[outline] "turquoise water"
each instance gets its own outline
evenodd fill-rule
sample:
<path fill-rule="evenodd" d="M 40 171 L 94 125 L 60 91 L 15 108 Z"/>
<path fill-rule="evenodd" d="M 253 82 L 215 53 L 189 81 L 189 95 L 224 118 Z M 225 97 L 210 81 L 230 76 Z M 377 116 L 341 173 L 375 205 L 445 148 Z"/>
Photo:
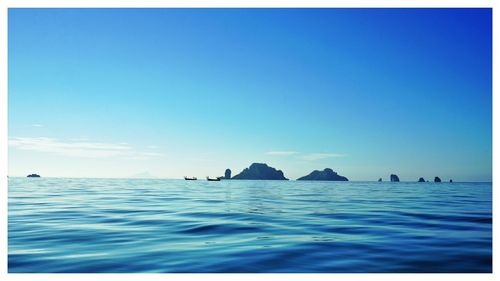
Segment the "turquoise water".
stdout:
<path fill-rule="evenodd" d="M 9 178 L 8 245 L 8 272 L 306 272 L 492 272 L 492 183 L 416 183 L 259 181 L 223 181 L 217 182 L 173 180 L 18 178 Z"/>

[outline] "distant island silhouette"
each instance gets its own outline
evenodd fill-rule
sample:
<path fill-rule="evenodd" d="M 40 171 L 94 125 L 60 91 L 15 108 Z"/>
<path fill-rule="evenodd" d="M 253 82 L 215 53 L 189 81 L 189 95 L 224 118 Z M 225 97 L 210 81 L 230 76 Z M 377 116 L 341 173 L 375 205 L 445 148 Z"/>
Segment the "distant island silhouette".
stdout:
<path fill-rule="evenodd" d="M 232 179 L 236 180 L 240 179 L 249 180 L 288 180 L 282 171 L 269 166 L 265 163 L 253 163 L 235 176 L 231 177 L 231 171 L 228 167 L 224 172 L 224 176 L 217 177 L 217 179 L 229 180 Z M 323 171 L 315 170 L 305 176 L 300 177 L 295 180 L 299 181 L 350 181 L 347 177 L 339 175 L 338 173 L 329 168 L 325 168 Z M 390 174 L 389 178 L 390 182 L 401 182 L 397 174 Z M 426 182 L 425 178 L 421 177 L 416 182 Z M 435 177 L 434 182 L 441 182 L 440 177 Z M 378 178 L 378 182 L 383 182 L 382 178 Z M 450 179 L 449 182 L 451 183 L 454 181 Z"/>
<path fill-rule="evenodd" d="M 232 171 L 228 168 L 224 171 L 224 176 L 220 176 L 212 178 L 208 177 L 206 179 L 212 181 L 229 180 L 290 180 L 285 177 L 283 171 L 277 169 L 269 166 L 265 163 L 253 163 L 247 168 L 246 168 L 236 175 L 231 178 Z M 347 177 L 339 175 L 339 174 L 330 168 L 326 168 L 323 170 L 314 170 L 306 176 L 303 176 L 296 179 L 298 181 L 350 181 Z M 400 182 L 399 177 L 395 174 L 390 174 L 390 182 Z M 39 174 L 34 173 L 26 176 L 29 178 L 41 178 Z M 433 182 L 438 183 L 442 182 L 440 177 L 436 176 Z M 416 182 L 428 182 L 421 176 Z M 184 177 L 185 180 L 196 180 L 196 177 Z M 140 173 L 135 176 L 145 175 L 152 176 L 148 173 Z M 378 178 L 378 182 L 383 182 L 382 178 Z M 453 179 L 449 179 L 449 183 L 453 183 Z"/>
<path fill-rule="evenodd" d="M 393 182 L 398 182 L 400 181 L 398 176 L 394 174 L 391 174 L 390 177 L 390 181 Z"/>
<path fill-rule="evenodd" d="M 225 170 L 224 177 L 220 177 L 223 179 L 231 179 L 231 171 L 229 168 Z"/>
<path fill-rule="evenodd" d="M 345 177 L 339 175 L 331 169 L 330 168 L 326 168 L 322 171 L 314 170 L 314 171 L 309 174 L 309 175 L 298 178 L 297 180 L 319 181 L 347 181 L 349 180 Z"/>
<path fill-rule="evenodd" d="M 243 171 L 236 175 L 231 178 L 232 179 L 264 180 L 289 180 L 285 178 L 283 172 L 267 165 L 263 163 L 252 163 L 249 168 L 245 168 Z"/>

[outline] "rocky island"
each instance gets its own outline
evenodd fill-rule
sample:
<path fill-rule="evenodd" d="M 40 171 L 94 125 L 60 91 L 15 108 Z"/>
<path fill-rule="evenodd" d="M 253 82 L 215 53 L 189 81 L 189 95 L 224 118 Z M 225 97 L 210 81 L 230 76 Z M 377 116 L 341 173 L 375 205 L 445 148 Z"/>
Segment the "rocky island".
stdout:
<path fill-rule="evenodd" d="M 27 175 L 27 177 L 40 177 L 40 175 L 36 174 L 31 174 Z"/>
<path fill-rule="evenodd" d="M 262 163 L 252 163 L 249 168 L 246 168 L 240 173 L 230 179 L 237 179 L 260 180 L 289 180 L 285 178 L 283 172 L 272 167 L 270 167 L 266 164 Z"/>
<path fill-rule="evenodd" d="M 330 168 L 326 168 L 322 171 L 314 170 L 314 171 L 309 174 L 309 175 L 298 178 L 297 180 L 301 180 L 320 181 L 349 181 L 346 177 L 338 175 L 338 174 L 331 169 Z"/>
<path fill-rule="evenodd" d="M 390 177 L 390 181 L 393 182 L 398 182 L 400 181 L 398 176 L 394 174 L 391 174 Z"/>
<path fill-rule="evenodd" d="M 441 182 L 441 179 L 439 177 L 436 177 L 434 178 L 434 182 L 438 183 L 436 182 Z"/>
<path fill-rule="evenodd" d="M 419 182 L 425 182 L 425 179 L 421 177 L 420 177 L 418 181 Z"/>
<path fill-rule="evenodd" d="M 224 177 L 221 178 L 225 179 L 231 179 L 231 171 L 229 168 L 225 170 Z"/>

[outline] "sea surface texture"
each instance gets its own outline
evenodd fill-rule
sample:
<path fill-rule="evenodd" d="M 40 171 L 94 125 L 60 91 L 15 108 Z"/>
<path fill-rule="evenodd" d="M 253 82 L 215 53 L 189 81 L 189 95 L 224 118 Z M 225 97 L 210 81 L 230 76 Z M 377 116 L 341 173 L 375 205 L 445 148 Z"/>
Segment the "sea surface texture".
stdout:
<path fill-rule="evenodd" d="M 492 183 L 321 182 L 224 180 L 219 182 L 172 180 L 20 178 L 10 178 L 8 182 L 8 272 L 76 272 L 80 273 L 103 272 L 165 272 L 169 273 L 186 272 L 300 272 L 345 273 L 368 272 L 492 272 Z"/>

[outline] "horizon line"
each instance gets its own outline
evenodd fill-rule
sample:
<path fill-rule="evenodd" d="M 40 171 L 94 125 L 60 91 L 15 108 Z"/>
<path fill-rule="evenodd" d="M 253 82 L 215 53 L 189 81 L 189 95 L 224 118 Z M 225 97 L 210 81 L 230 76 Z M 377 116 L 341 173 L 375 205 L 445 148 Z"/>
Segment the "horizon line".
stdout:
<path fill-rule="evenodd" d="M 29 178 L 31 179 L 49 178 L 54 179 L 114 179 L 118 179 L 157 180 L 184 180 L 184 178 L 158 177 L 143 178 L 141 177 L 78 177 L 56 176 L 45 176 L 38 178 Z M 339 181 L 317 180 L 302 180 L 299 182 L 313 182 L 317 181 L 328 182 L 379 182 L 377 178 L 376 180 L 357 180 Z M 297 179 L 279 180 L 252 179 L 221 179 L 224 180 L 247 181 L 285 181 L 283 182 L 292 181 L 298 181 Z M 414 182 L 419 183 L 450 183 L 449 181 L 436 182 L 432 181 L 418 182 L 418 179 L 414 181 L 402 180 L 398 182 L 407 183 L 412 183 Z M 491 183 L 494 181 L 453 181 L 452 183 Z M 7 176 L 7 180 L 9 178 L 28 178 L 27 176 Z M 393 182 L 389 180 L 384 180 L 385 183 L 389 182 Z M 205 181 L 207 180 L 201 179 L 199 181 Z"/>

